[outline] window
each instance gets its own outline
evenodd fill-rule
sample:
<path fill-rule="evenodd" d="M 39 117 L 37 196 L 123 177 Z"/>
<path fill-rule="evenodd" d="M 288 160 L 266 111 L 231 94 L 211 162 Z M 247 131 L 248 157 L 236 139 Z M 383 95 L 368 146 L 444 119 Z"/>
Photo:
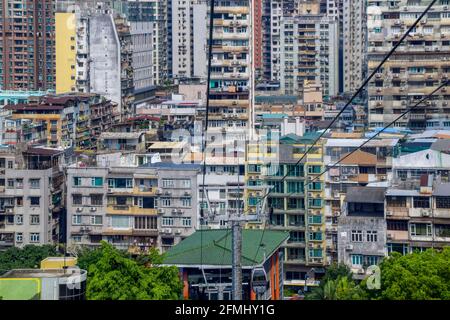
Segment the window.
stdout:
<path fill-rule="evenodd" d="M 162 187 L 165 188 L 173 188 L 174 186 L 174 180 L 168 179 L 163 179 L 162 183 Z"/>
<path fill-rule="evenodd" d="M 167 207 L 171 206 L 171 198 L 161 198 L 161 206 L 163 207 Z"/>
<path fill-rule="evenodd" d="M 174 219 L 170 217 L 163 217 L 162 220 L 162 226 L 173 226 L 174 224 Z"/>
<path fill-rule="evenodd" d="M 191 207 L 192 203 L 191 205 L 191 198 L 182 198 L 181 200 L 183 208 L 184 207 Z"/>
<path fill-rule="evenodd" d="M 8 169 L 13 169 L 13 161 L 8 161 Z"/>
<path fill-rule="evenodd" d="M 33 189 L 39 189 L 40 187 L 40 179 L 31 179 L 29 180 L 30 188 Z"/>
<path fill-rule="evenodd" d="M 387 220 L 387 230 L 391 230 L 406 231 L 408 230 L 407 221 L 403 220 Z"/>
<path fill-rule="evenodd" d="M 73 186 L 81 186 L 82 182 L 82 181 L 81 177 L 74 177 L 73 180 Z"/>
<path fill-rule="evenodd" d="M 103 178 L 101 177 L 95 177 L 91 178 L 91 186 L 98 187 L 104 186 L 103 185 Z"/>
<path fill-rule="evenodd" d="M 30 197 L 30 205 L 33 206 L 39 206 L 40 204 L 40 197 Z"/>
<path fill-rule="evenodd" d="M 312 215 L 308 216 L 308 220 L 309 224 L 321 224 L 322 222 L 322 216 L 318 215 L 310 216 Z"/>
<path fill-rule="evenodd" d="M 39 225 L 40 221 L 40 216 L 38 215 L 30 215 L 30 224 L 33 225 Z"/>
<path fill-rule="evenodd" d="M 17 197 L 16 200 L 16 204 L 18 207 L 22 207 L 23 205 L 23 197 L 19 196 L 21 197 Z"/>
<path fill-rule="evenodd" d="M 156 230 L 157 228 L 157 218 L 155 217 L 135 217 L 134 228 L 140 230 Z"/>
<path fill-rule="evenodd" d="M 16 243 L 22 243 L 23 241 L 23 233 L 16 233 Z"/>
<path fill-rule="evenodd" d="M 39 243 L 40 241 L 40 234 L 38 233 L 31 233 L 30 236 L 30 242 L 33 243 Z"/>
<path fill-rule="evenodd" d="M 181 187 L 184 188 L 191 188 L 191 180 L 187 179 L 183 179 L 185 180 L 181 180 Z"/>
<path fill-rule="evenodd" d="M 7 182 L 7 187 L 10 188 L 14 188 L 14 179 L 8 179 Z"/>
<path fill-rule="evenodd" d="M 130 228 L 130 221 L 129 217 L 125 216 L 112 216 L 111 219 L 111 226 L 114 228 Z"/>
<path fill-rule="evenodd" d="M 82 242 L 82 236 L 72 236 L 72 239 L 74 243 L 78 243 Z"/>
<path fill-rule="evenodd" d="M 450 196 L 437 196 L 436 199 L 436 208 L 439 209 L 449 209 L 450 207 Z"/>
<path fill-rule="evenodd" d="M 354 242 L 362 242 L 363 240 L 363 234 L 361 230 L 352 230 L 351 235 L 351 241 Z"/>
<path fill-rule="evenodd" d="M 91 225 L 102 225 L 103 223 L 103 221 L 102 216 L 91 216 L 90 222 L 91 220 Z"/>
<path fill-rule="evenodd" d="M 308 172 L 311 174 L 317 174 L 321 172 L 321 166 L 308 166 Z"/>
<path fill-rule="evenodd" d="M 72 218 L 72 225 L 80 225 L 82 222 L 82 216 L 80 215 L 73 215 Z"/>
<path fill-rule="evenodd" d="M 363 258 L 362 255 L 351 255 L 351 259 L 353 267 L 354 266 L 361 266 L 363 262 Z"/>
<path fill-rule="evenodd" d="M 414 208 L 430 208 L 430 198 L 428 197 L 414 197 L 413 201 L 414 205 L 413 203 Z"/>
<path fill-rule="evenodd" d="M 101 194 L 91 194 L 90 197 L 91 205 L 95 206 L 99 206 L 103 205 L 103 195 Z"/>
<path fill-rule="evenodd" d="M 82 205 L 82 195 L 80 194 L 73 194 L 72 197 L 72 204 L 75 205 Z"/>
<path fill-rule="evenodd" d="M 424 224 L 414 223 L 410 225 L 410 232 L 411 236 L 431 236 L 432 234 L 432 228 L 431 224 Z"/>
<path fill-rule="evenodd" d="M 16 188 L 18 189 L 22 189 L 23 187 L 23 180 L 22 178 L 18 178 L 17 180 L 16 178 Z"/>
<path fill-rule="evenodd" d="M 369 242 L 377 242 L 377 231 L 368 231 L 366 233 L 368 243 Z"/>
<path fill-rule="evenodd" d="M 369 266 L 376 265 L 377 265 L 380 257 L 378 256 L 366 256 L 367 265 Z"/>
<path fill-rule="evenodd" d="M 22 225 L 23 223 L 23 215 L 16 215 L 16 224 L 18 225 Z"/>
<path fill-rule="evenodd" d="M 312 258 L 321 258 L 322 256 L 322 249 L 310 249 L 309 252 L 309 256 Z"/>
<path fill-rule="evenodd" d="M 312 241 L 321 241 L 322 239 L 322 233 L 320 232 L 313 232 L 309 233 L 309 240 Z"/>
<path fill-rule="evenodd" d="M 192 219 L 189 217 L 186 217 L 182 218 L 182 226 L 185 227 L 191 227 L 192 225 Z"/>

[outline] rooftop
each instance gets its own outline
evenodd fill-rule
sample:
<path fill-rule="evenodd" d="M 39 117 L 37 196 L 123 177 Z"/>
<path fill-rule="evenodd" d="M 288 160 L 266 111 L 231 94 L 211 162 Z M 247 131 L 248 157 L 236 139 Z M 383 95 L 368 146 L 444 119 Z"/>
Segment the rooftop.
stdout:
<path fill-rule="evenodd" d="M 358 150 L 353 153 L 349 155 L 349 153 L 344 154 L 341 159 L 343 159 L 340 164 L 345 164 L 366 165 L 376 165 L 377 163 L 377 156 L 373 154 L 359 150 Z"/>
<path fill-rule="evenodd" d="M 166 254 L 164 264 L 173 265 L 193 266 L 197 265 L 224 266 L 230 266 L 232 261 L 231 238 L 231 230 L 227 229 L 219 230 L 206 230 L 198 231 L 169 250 Z M 289 237 L 289 233 L 285 232 L 268 230 L 256 230 L 244 229 L 242 235 L 242 267 L 250 267 L 256 264 L 263 264 L 265 256 L 268 259 Z M 260 243 L 264 246 L 257 250 Z M 258 250 L 258 254 L 255 258 L 255 256 Z"/>
<path fill-rule="evenodd" d="M 146 134 L 143 132 L 102 132 L 100 136 L 101 141 L 102 140 L 109 139 L 137 139 L 144 134 Z"/>
<path fill-rule="evenodd" d="M 163 142 L 154 142 L 149 148 L 149 150 L 156 149 L 173 149 L 182 148 L 184 147 L 186 143 L 184 142 L 174 141 L 165 141 Z"/>
<path fill-rule="evenodd" d="M 346 198 L 347 203 L 351 202 L 358 203 L 384 203 L 385 194 L 386 188 L 378 187 L 369 187 L 352 187 L 348 188 Z"/>

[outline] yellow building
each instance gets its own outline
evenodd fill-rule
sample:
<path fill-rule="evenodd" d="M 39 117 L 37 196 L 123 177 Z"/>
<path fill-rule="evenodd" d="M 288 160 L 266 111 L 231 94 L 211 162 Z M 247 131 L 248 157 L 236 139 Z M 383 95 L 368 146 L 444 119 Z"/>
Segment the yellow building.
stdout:
<path fill-rule="evenodd" d="M 297 165 L 299 160 L 318 137 L 318 133 L 308 133 L 301 137 L 291 134 L 281 138 L 279 144 L 269 145 L 263 148 L 259 145 L 249 145 L 246 162 L 246 188 L 245 202 L 246 212 L 255 212 L 260 201 L 266 201 L 265 213 L 269 212 L 267 229 L 287 231 L 291 234 L 288 242 L 284 246 L 284 259 L 285 285 L 300 286 L 305 285 L 305 276 L 314 267 L 318 270 L 327 265 L 326 256 L 326 236 L 325 229 L 326 225 L 324 195 L 324 177 L 319 175 L 324 170 L 323 157 L 323 145 L 320 140 L 307 156 Z M 268 192 L 260 190 L 266 186 L 270 186 L 270 192 L 266 199 L 262 197 Z M 316 284 L 311 277 L 307 286 Z M 264 158 L 272 163 L 264 163 L 260 161 Z M 271 158 L 272 152 L 277 156 L 277 160 Z"/>
<path fill-rule="evenodd" d="M 58 13 L 55 14 L 56 46 L 56 94 L 74 92 L 76 89 L 76 28 L 75 13 Z"/>

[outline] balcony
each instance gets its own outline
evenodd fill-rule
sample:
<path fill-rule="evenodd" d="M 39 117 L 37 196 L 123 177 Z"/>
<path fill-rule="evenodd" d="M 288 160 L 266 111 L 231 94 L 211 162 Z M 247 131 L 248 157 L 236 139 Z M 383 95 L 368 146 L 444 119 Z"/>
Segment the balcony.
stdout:
<path fill-rule="evenodd" d="M 157 193 L 158 189 L 157 187 L 140 186 L 138 187 L 133 188 L 133 194 L 138 195 L 154 195 Z"/>
<path fill-rule="evenodd" d="M 137 206 L 125 205 L 108 205 L 106 209 L 106 214 L 115 215 L 157 215 L 157 209 L 153 208 L 141 208 Z"/>
<path fill-rule="evenodd" d="M 408 231 L 391 230 L 387 230 L 387 241 L 407 241 L 408 239 Z"/>

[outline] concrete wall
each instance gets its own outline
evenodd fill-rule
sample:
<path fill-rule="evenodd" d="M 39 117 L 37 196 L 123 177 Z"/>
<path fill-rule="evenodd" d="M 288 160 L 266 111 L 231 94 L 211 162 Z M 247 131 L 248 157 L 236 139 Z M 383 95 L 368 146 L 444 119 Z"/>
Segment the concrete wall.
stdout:
<path fill-rule="evenodd" d="M 118 104 L 118 108 L 120 113 L 122 104 L 121 93 L 121 77 L 120 44 L 112 15 L 104 14 L 94 14 L 90 19 L 89 23 L 90 31 L 90 36 L 89 41 L 91 62 L 90 67 L 90 91 L 104 95 L 108 99 Z"/>

